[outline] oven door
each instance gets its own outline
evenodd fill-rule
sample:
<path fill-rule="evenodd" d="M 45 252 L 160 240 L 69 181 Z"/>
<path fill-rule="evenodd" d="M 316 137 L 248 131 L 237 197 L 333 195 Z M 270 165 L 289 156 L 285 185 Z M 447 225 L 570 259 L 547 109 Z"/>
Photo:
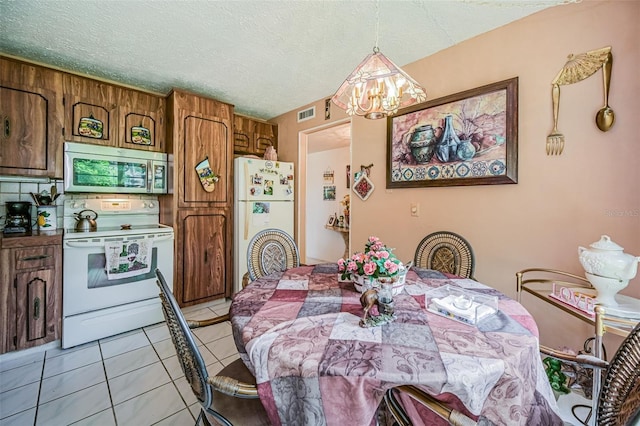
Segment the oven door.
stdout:
<path fill-rule="evenodd" d="M 173 233 L 159 233 L 95 238 L 88 237 L 64 240 L 63 299 L 63 315 L 67 317 L 83 313 L 117 306 L 158 297 L 159 291 L 156 284 L 155 269 L 159 268 L 166 277 L 173 277 Z M 113 242 L 130 243 L 143 240 L 151 241 L 152 258 L 150 271 L 145 274 L 123 278 L 109 279 L 106 269 L 105 247 L 107 243 Z"/>

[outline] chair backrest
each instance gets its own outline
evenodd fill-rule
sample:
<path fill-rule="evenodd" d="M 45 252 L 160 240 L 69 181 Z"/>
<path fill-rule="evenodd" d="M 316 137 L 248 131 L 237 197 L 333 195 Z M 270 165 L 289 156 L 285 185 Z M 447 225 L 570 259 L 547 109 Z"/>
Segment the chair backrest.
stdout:
<path fill-rule="evenodd" d="M 640 323 L 638 323 L 622 343 L 610 363 L 603 381 L 599 396 L 596 418 L 598 426 L 611 426 L 634 425 L 640 408 Z"/>
<path fill-rule="evenodd" d="M 197 398 L 204 407 L 210 407 L 212 402 L 213 395 L 211 386 L 206 381 L 208 375 L 206 366 L 192 335 L 188 325 L 180 309 L 178 304 L 168 286 L 165 279 L 160 271 L 156 268 L 157 284 L 161 291 L 159 295 L 162 303 L 162 308 L 171 337 L 177 353 L 177 357 L 187 381 L 190 385 L 193 392 Z"/>
<path fill-rule="evenodd" d="M 278 271 L 283 271 L 300 265 L 299 252 L 296 243 L 290 235 L 279 229 L 271 228 L 258 232 L 249 242 L 247 254 L 247 262 L 249 277 L 251 281 L 272 273 Z"/>
<path fill-rule="evenodd" d="M 455 233 L 447 231 L 439 231 L 430 234 L 421 240 L 416 250 L 414 258 L 415 266 L 423 268 L 432 269 L 466 278 L 473 278 L 474 264 L 474 255 L 470 244 L 462 237 Z"/>

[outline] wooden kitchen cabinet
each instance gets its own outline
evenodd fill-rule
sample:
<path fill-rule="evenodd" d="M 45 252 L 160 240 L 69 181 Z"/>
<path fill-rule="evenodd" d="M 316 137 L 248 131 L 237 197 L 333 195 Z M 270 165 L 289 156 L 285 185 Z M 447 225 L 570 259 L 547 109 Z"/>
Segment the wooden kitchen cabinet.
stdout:
<path fill-rule="evenodd" d="M 273 146 L 277 151 L 277 125 L 260 121 L 239 115 L 234 115 L 234 154 L 239 155 L 256 155 L 262 158 L 268 146 Z"/>
<path fill-rule="evenodd" d="M 64 92 L 65 114 L 65 138 L 69 141 L 159 152 L 164 152 L 164 117 L 165 101 L 162 97 L 70 74 L 65 76 Z"/>
<path fill-rule="evenodd" d="M 2 285 L 0 289 L 0 302 L 3 307 L 0 317 L 0 353 L 29 348 L 53 341 L 61 338 L 61 297 L 62 263 L 61 232 L 50 235 L 38 235 L 23 237 L 5 237 L 0 240 L 0 262 L 1 267 L 0 277 Z"/>
<path fill-rule="evenodd" d="M 184 264 L 188 274 L 182 289 L 182 304 L 196 304 L 213 299 L 226 297 L 228 274 L 232 274 L 232 270 L 225 267 L 230 263 L 231 247 L 227 238 L 229 217 L 228 211 L 223 210 L 215 211 L 200 209 L 193 210 L 180 210 L 179 215 L 180 224 L 178 228 L 178 250 L 177 257 L 178 263 Z"/>
<path fill-rule="evenodd" d="M 173 160 L 170 164 L 170 193 L 159 197 L 161 205 L 161 223 L 173 226 L 176 234 L 174 274 L 174 294 L 182 307 L 230 296 L 233 290 L 232 246 L 233 242 L 233 133 L 233 106 L 175 89 L 167 98 L 166 131 L 167 151 Z M 214 186 L 203 187 L 195 166 L 208 159 L 209 169 L 219 177 Z"/>
<path fill-rule="evenodd" d="M 0 57 L 0 147 L 0 175 L 44 176 L 51 177 L 62 177 L 63 112 L 61 91 L 62 77 L 60 73 L 40 67 Z"/>
<path fill-rule="evenodd" d="M 119 88 L 117 100 L 118 147 L 125 148 L 161 152 L 165 152 L 165 133 L 164 122 L 166 98 L 134 90 Z"/>
<path fill-rule="evenodd" d="M 65 131 L 66 141 L 112 146 L 117 146 L 117 120 L 116 87 L 110 84 L 78 76 L 67 74 L 64 81 Z"/>

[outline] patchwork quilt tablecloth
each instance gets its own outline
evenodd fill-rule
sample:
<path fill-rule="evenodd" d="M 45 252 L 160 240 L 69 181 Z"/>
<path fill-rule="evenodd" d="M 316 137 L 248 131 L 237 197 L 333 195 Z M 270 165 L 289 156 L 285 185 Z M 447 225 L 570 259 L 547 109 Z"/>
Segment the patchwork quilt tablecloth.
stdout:
<path fill-rule="evenodd" d="M 508 425 L 562 425 L 556 404 L 539 356 L 538 330 L 534 320 L 522 305 L 493 289 L 475 281 L 447 276 L 435 271 L 413 268 L 408 272 L 404 290 L 394 297 L 396 321 L 377 327 L 363 328 L 358 325 L 364 312 L 352 282 L 338 282 L 337 265 L 327 264 L 294 268 L 259 279 L 235 295 L 230 310 L 234 338 L 241 357 L 257 379 L 259 395 L 273 425 L 374 425 L 378 407 L 387 389 L 404 384 L 417 385 L 483 424 Z M 428 311 L 425 307 L 425 292 L 447 284 L 499 297 L 499 312 L 475 326 L 464 324 Z M 431 412 L 404 396 L 403 403 L 415 424 L 445 424 Z"/>

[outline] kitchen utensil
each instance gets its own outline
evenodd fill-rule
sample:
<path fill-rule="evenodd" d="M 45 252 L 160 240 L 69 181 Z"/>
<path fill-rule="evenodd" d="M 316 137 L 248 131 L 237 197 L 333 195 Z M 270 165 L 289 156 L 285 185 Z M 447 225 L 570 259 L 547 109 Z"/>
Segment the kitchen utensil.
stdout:
<path fill-rule="evenodd" d="M 46 191 L 42 193 L 37 195 L 39 205 L 49 205 L 52 203 L 52 199 L 50 195 L 49 196 L 46 192 Z"/>
<path fill-rule="evenodd" d="M 57 187 L 54 185 L 51 186 L 50 195 L 52 200 L 52 204 L 54 202 L 58 195 L 57 191 Z"/>
<path fill-rule="evenodd" d="M 76 216 L 75 219 L 76 221 L 75 230 L 81 232 L 92 232 L 97 230 L 97 221 L 98 215 L 94 210 L 86 209 L 74 214 Z M 89 215 L 83 216 L 81 215 L 85 212 L 90 212 L 94 214 L 93 218 Z"/>
<path fill-rule="evenodd" d="M 610 86 L 612 66 L 613 58 L 612 60 L 612 55 L 609 51 L 605 62 L 602 67 L 603 71 L 604 97 L 604 106 L 597 112 L 595 120 L 598 128 L 604 132 L 608 131 L 613 126 L 615 119 L 614 111 L 608 106 L 608 98 Z"/>
<path fill-rule="evenodd" d="M 36 195 L 32 192 L 30 192 L 30 194 L 35 203 L 36 207 L 37 206 L 41 205 L 39 203 L 38 197 L 36 197 Z"/>
<path fill-rule="evenodd" d="M 558 84 L 553 84 L 552 87 L 553 119 L 553 128 L 551 133 L 547 136 L 546 149 L 547 155 L 558 155 L 562 154 L 565 140 L 564 135 L 559 132 L 557 127 L 559 111 L 560 89 Z"/>

